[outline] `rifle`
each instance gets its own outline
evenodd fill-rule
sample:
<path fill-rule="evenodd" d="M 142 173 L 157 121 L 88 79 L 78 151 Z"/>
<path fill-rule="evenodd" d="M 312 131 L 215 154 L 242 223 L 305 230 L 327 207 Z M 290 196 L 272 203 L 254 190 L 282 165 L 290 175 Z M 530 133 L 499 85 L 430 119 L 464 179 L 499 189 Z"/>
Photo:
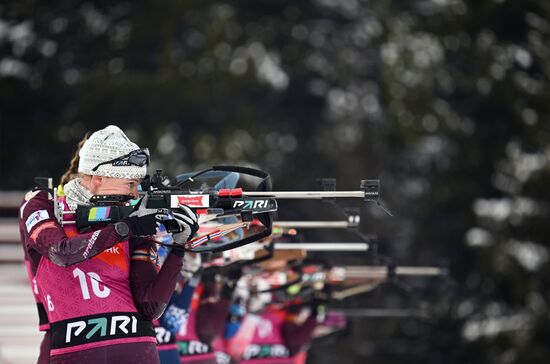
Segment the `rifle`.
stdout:
<path fill-rule="evenodd" d="M 380 180 L 361 180 L 360 190 L 354 191 L 286 191 L 278 192 L 272 191 L 269 173 L 256 169 L 237 166 L 215 166 L 202 171 L 178 176 L 174 185 L 170 184 L 166 177 L 162 175 L 162 170 L 158 170 L 152 177 L 147 176 L 142 183 L 142 189 L 148 196 L 146 207 L 168 212 L 182 204 L 189 206 L 198 215 L 200 223 L 235 215 L 241 219 L 239 223 L 224 225 L 212 232 L 188 241 L 182 249 L 194 252 L 218 252 L 236 248 L 269 236 L 272 231 L 272 215 L 278 208 L 277 199 L 313 199 L 360 198 L 366 201 L 378 201 L 380 193 Z M 54 210 L 60 224 L 74 223 L 79 231 L 83 231 L 98 223 L 112 223 L 126 218 L 134 210 L 134 206 L 124 206 L 112 205 L 128 202 L 129 196 L 94 196 L 91 201 L 94 206 L 80 206 L 74 211 L 64 211 L 54 198 Z M 260 180 L 253 191 L 245 191 L 241 188 L 211 188 L 209 184 L 204 183 L 207 179 L 232 176 L 232 172 Z M 264 228 L 258 232 L 237 240 L 225 240 L 221 238 L 231 232 L 239 229 L 248 228 L 253 219 L 257 219 Z M 169 233 L 178 232 L 179 228 L 175 220 L 162 221 Z M 68 221 L 63 217 L 75 215 L 75 221 Z M 199 187 L 193 188 L 185 186 L 199 183 Z M 178 245 L 171 248 L 181 249 Z"/>
<path fill-rule="evenodd" d="M 348 317 L 378 318 L 407 318 L 411 317 L 420 318 L 424 318 L 426 319 L 430 317 L 429 311 L 425 309 L 419 308 L 362 308 L 360 309 L 338 309 L 328 311 L 330 312 L 339 312 L 343 314 Z"/>
<path fill-rule="evenodd" d="M 325 229 L 358 229 L 360 222 L 360 211 L 357 209 L 345 209 L 346 219 L 339 220 L 319 221 L 274 221 L 273 224 L 274 233 L 276 229 L 281 229 L 283 232 L 288 229 L 318 229 L 316 228 Z"/>
<path fill-rule="evenodd" d="M 362 251 L 364 252 L 368 251 L 369 247 L 368 243 L 356 242 L 317 242 L 283 243 L 275 242 L 275 250 L 297 250 L 331 252 L 358 252 Z"/>
<path fill-rule="evenodd" d="M 410 266 L 394 266 L 390 265 L 384 266 L 342 266 L 328 267 L 318 264 L 305 265 L 302 269 L 304 273 L 304 282 L 311 282 L 313 283 L 321 281 L 331 284 L 352 284 L 357 282 L 361 282 L 373 280 L 385 280 L 400 276 L 422 276 L 426 277 L 435 276 L 443 276 L 447 275 L 447 271 L 441 267 L 423 266 L 418 267 Z"/>
<path fill-rule="evenodd" d="M 373 291 L 383 283 L 394 279 L 400 276 L 435 277 L 444 276 L 448 274 L 447 270 L 439 267 L 386 266 L 353 266 L 327 267 L 326 263 L 316 262 L 312 264 L 311 260 L 302 263 L 296 270 L 300 272 L 301 282 L 292 281 L 291 284 L 297 284 L 296 289 L 286 290 L 291 286 L 282 280 L 277 286 L 271 288 L 269 292 L 278 292 L 278 302 L 273 299 L 273 302 L 287 308 L 304 305 L 313 300 L 319 300 L 327 302 L 331 300 L 340 301 L 353 296 Z M 337 291 L 335 287 L 343 288 Z"/>
<path fill-rule="evenodd" d="M 410 318 L 426 320 L 431 318 L 429 310 L 424 307 L 418 308 L 369 308 L 347 309 L 326 309 L 324 312 L 324 320 L 318 323 L 314 331 L 313 337 L 316 339 L 345 330 L 348 326 L 349 319 L 359 318 L 378 319 L 384 319 L 391 318 L 395 319 L 406 318 Z"/>

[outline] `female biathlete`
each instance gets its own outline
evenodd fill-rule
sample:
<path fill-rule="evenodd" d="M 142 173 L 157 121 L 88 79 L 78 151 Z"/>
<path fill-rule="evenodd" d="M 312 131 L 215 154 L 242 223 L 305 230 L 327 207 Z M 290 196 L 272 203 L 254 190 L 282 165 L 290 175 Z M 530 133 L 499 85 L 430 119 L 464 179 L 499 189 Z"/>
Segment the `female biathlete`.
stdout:
<path fill-rule="evenodd" d="M 177 276 L 182 267 L 182 254 L 180 250 L 172 250 L 159 271 L 156 262 L 156 251 L 154 242 L 150 237 L 156 234 L 158 225 L 167 216 L 163 212 L 146 208 L 142 202 L 129 217 L 120 222 L 100 225 L 82 233 L 76 230 L 74 224 L 61 225 L 55 216 L 52 199 L 57 199 L 66 211 L 74 210 L 79 205 L 89 205 L 92 195 L 127 195 L 137 199 L 137 188 L 146 171 L 149 160 L 148 150 L 137 147 L 117 126 L 109 126 L 92 134 L 79 151 L 78 171 L 81 176 L 68 182 L 63 188 L 65 196 L 53 196 L 46 190 L 36 190 L 27 194 L 20 210 L 20 226 L 31 275 L 36 283 L 39 299 L 45 306 L 50 326 L 50 363 L 105 363 L 126 362 L 155 363 L 159 362 L 151 320 L 161 315 L 174 289 Z M 171 214 L 179 223 L 181 232 L 175 235 L 175 244 L 182 244 L 198 230 L 197 218 L 189 208 L 182 206 L 179 212 Z"/>

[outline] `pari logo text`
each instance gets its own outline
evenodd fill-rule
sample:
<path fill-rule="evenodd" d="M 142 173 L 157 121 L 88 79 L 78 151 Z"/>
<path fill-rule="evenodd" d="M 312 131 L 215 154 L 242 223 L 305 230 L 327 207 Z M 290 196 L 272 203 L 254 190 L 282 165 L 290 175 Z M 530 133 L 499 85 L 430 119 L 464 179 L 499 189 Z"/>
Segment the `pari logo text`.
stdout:
<path fill-rule="evenodd" d="M 279 344 L 267 345 L 262 345 L 252 344 L 247 346 L 243 355 L 244 360 L 256 359 L 271 358 L 282 358 L 289 357 L 289 352 L 287 348 L 283 345 Z"/>
<path fill-rule="evenodd" d="M 233 203 L 233 208 L 252 209 L 263 209 L 268 208 L 269 202 L 269 200 L 238 200 Z"/>
<path fill-rule="evenodd" d="M 186 341 L 177 342 L 179 354 L 183 356 L 186 355 L 190 355 L 205 354 L 211 351 L 209 345 L 200 341 L 194 340 Z"/>
<path fill-rule="evenodd" d="M 91 340 L 94 336 L 98 337 L 119 336 L 122 334 L 133 334 L 137 333 L 137 319 L 135 316 L 117 315 L 109 318 L 105 317 L 93 318 L 86 321 L 76 321 L 67 324 L 65 342 L 70 343 L 72 339 L 84 334 L 86 340 Z"/>

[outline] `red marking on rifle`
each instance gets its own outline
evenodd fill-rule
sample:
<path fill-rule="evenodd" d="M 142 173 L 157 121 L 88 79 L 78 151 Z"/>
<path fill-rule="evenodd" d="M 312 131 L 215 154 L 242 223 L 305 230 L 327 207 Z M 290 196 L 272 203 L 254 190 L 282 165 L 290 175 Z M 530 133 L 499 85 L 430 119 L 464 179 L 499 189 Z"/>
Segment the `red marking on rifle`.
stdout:
<path fill-rule="evenodd" d="M 198 207 L 200 207 L 204 206 L 203 201 L 204 196 L 191 197 L 185 196 L 177 196 L 179 205 L 180 204 L 182 204 L 193 207 L 193 206 Z"/>
<path fill-rule="evenodd" d="M 231 190 L 229 189 L 220 189 L 218 192 L 218 196 L 221 197 L 229 197 L 231 194 Z"/>
<path fill-rule="evenodd" d="M 243 191 L 242 188 L 235 188 L 237 189 L 232 189 L 230 192 L 230 196 L 233 197 L 239 197 L 243 195 Z"/>
<path fill-rule="evenodd" d="M 304 266 L 302 269 L 303 273 L 309 274 L 313 273 L 318 272 L 318 268 L 314 266 Z"/>
<path fill-rule="evenodd" d="M 218 196 L 221 197 L 240 197 L 243 195 L 243 191 L 242 188 L 237 188 L 235 189 L 220 189 L 218 192 Z"/>

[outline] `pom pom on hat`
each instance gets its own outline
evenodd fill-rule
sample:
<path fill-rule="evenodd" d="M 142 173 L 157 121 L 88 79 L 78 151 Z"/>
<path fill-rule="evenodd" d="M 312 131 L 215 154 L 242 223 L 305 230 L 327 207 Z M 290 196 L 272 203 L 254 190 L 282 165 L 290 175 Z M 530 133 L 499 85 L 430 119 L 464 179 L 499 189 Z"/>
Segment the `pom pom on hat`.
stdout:
<path fill-rule="evenodd" d="M 146 174 L 147 165 L 137 166 L 133 165 L 125 166 L 114 166 L 109 163 L 102 165 L 95 171 L 91 170 L 100 163 L 112 160 L 125 155 L 135 150 L 140 149 L 138 145 L 130 141 L 123 131 L 118 127 L 113 125 L 110 125 L 105 128 L 95 132 L 86 140 L 79 153 L 80 158 L 79 163 L 78 172 L 87 175 L 94 175 L 118 178 L 136 179 L 143 178 Z"/>

